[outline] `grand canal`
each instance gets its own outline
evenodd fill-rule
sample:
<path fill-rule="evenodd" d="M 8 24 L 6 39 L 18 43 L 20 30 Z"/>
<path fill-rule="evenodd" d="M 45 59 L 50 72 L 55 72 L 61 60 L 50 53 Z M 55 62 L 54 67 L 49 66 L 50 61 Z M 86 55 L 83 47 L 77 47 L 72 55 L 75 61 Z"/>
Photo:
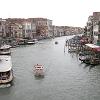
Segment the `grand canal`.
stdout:
<path fill-rule="evenodd" d="M 84 64 L 79 61 L 77 55 L 75 54 L 69 54 L 67 51 L 67 46 L 64 53 L 64 46 L 66 37 L 57 37 L 59 38 L 44 40 L 40 41 L 38 44 L 25 46 L 14 48 L 12 48 L 12 55 L 13 68 L 14 78 L 13 85 L 10 87 L 4 88 L 0 88 L 0 100 L 74 100 L 100 100 L 100 66 L 91 67 Z M 32 70 L 34 65 L 38 63 L 39 64 L 43 64 L 45 68 L 46 72 L 45 73 L 45 77 L 43 78 L 35 78 Z M 58 41 L 58 44 L 55 44 L 55 41 Z M 70 38 L 70 35 L 69 37 L 66 38 Z"/>

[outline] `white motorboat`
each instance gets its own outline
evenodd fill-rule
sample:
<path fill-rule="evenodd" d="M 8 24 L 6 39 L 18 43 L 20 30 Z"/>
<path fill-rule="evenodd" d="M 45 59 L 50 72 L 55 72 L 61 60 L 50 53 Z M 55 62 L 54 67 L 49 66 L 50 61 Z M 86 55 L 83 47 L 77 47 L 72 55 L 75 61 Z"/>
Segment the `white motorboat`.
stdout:
<path fill-rule="evenodd" d="M 12 65 L 11 56 L 2 55 L 1 57 L 0 55 L 0 84 L 4 84 L 9 83 L 13 80 L 13 74 Z"/>
<path fill-rule="evenodd" d="M 9 45 L 2 45 L 0 48 L 0 55 L 7 55 L 11 54 L 11 46 Z"/>
<path fill-rule="evenodd" d="M 36 39 L 30 39 L 32 40 L 28 40 L 27 43 L 28 44 L 35 44 L 39 41 Z"/>
<path fill-rule="evenodd" d="M 34 66 L 34 72 L 35 76 L 44 76 L 44 69 L 43 65 L 40 65 L 38 64 Z"/>
<path fill-rule="evenodd" d="M 36 43 L 32 40 L 28 40 L 27 43 L 27 44 L 31 45 L 29 44 L 34 44 Z"/>

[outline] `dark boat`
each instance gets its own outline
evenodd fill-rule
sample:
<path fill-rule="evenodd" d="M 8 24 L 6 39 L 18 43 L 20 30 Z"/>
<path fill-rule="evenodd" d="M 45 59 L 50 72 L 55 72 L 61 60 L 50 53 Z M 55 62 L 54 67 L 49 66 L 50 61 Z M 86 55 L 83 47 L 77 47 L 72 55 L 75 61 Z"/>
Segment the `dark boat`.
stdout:
<path fill-rule="evenodd" d="M 58 44 L 57 40 L 55 43 L 56 44 Z"/>

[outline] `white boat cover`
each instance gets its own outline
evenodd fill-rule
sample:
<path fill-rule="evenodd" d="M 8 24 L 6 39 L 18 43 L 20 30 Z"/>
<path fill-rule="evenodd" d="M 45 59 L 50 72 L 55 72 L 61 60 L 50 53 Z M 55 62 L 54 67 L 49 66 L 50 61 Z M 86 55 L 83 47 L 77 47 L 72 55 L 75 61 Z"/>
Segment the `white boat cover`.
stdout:
<path fill-rule="evenodd" d="M 2 55 L 1 57 L 0 55 L 0 72 L 4 72 L 8 71 L 12 69 L 12 65 L 11 56 Z"/>
<path fill-rule="evenodd" d="M 9 45 L 2 45 L 0 48 L 1 49 L 8 49 L 12 47 Z"/>

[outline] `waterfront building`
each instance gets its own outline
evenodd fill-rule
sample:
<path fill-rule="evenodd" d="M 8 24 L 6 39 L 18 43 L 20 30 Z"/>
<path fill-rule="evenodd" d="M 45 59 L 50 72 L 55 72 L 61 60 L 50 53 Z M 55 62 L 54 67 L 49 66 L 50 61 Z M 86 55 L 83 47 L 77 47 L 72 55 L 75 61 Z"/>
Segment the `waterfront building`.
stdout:
<path fill-rule="evenodd" d="M 31 20 L 33 19 L 28 18 L 30 19 L 25 19 L 22 24 L 23 28 L 23 38 L 26 38 L 31 39 L 35 38 L 36 34 L 36 28 L 35 23 Z"/>
<path fill-rule="evenodd" d="M 23 34 L 22 31 L 23 33 L 22 28 L 22 19 L 12 18 L 13 19 L 9 18 L 7 19 L 6 20 L 6 26 L 5 24 L 6 30 L 6 37 L 15 38 L 23 38 Z"/>
<path fill-rule="evenodd" d="M 5 30 L 5 26 L 6 20 L 5 20 L 1 18 L 0 19 L 0 37 L 5 37 L 6 35 Z"/>
<path fill-rule="evenodd" d="M 62 27 L 63 26 L 58 26 L 56 27 L 57 29 L 57 36 L 64 36 L 64 31 Z"/>
<path fill-rule="evenodd" d="M 88 17 L 87 26 L 87 37 L 89 37 L 89 41 L 90 41 L 95 44 L 96 44 L 98 40 L 98 36 L 100 33 L 100 12 L 93 12 L 93 15 L 92 15 Z"/>
<path fill-rule="evenodd" d="M 36 33 L 38 38 L 47 38 L 51 36 L 52 36 L 52 20 L 51 20 L 44 18 L 33 18 L 33 20 L 36 26 Z"/>
<path fill-rule="evenodd" d="M 54 26 L 53 24 L 53 32 L 54 36 L 61 36 L 74 35 L 80 34 L 84 32 L 84 28 L 79 27 L 65 26 Z"/>
<path fill-rule="evenodd" d="M 70 35 L 71 31 L 70 33 L 70 27 L 69 26 L 65 26 L 64 29 L 64 34 L 66 35 Z"/>
<path fill-rule="evenodd" d="M 85 35 L 90 36 L 91 36 L 93 29 L 92 30 L 93 24 L 92 26 L 93 22 L 93 16 L 89 16 L 88 18 L 87 25 L 87 34 Z"/>
<path fill-rule="evenodd" d="M 56 36 L 60 36 L 71 35 L 76 34 L 74 35 L 82 33 L 83 29 L 83 28 L 78 27 L 66 26 L 58 26 L 52 25 L 52 20 L 45 18 L 26 18 L 28 19 L 20 18 L 6 18 L 8 19 L 3 20 L 5 19 L 0 19 L 0 36 L 3 37 L 10 38 L 10 39 L 14 38 L 14 39 L 18 38 L 22 38 L 25 39 L 23 38 L 31 39 L 35 38 L 37 39 L 50 38 Z"/>
<path fill-rule="evenodd" d="M 55 25 L 52 26 L 53 36 L 56 37 L 57 35 L 57 29 Z"/>
<path fill-rule="evenodd" d="M 52 32 L 53 29 L 52 24 L 52 20 L 47 19 L 48 32 L 48 37 L 53 37 L 53 30 Z"/>

